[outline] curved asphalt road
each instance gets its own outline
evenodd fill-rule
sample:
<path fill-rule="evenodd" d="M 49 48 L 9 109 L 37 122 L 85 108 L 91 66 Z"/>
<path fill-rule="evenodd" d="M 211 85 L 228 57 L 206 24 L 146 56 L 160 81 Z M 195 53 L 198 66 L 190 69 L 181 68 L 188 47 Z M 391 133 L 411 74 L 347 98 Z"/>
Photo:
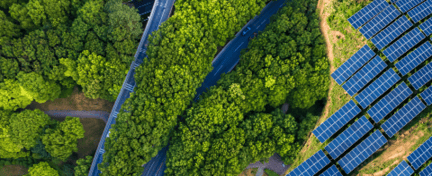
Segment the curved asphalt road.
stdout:
<path fill-rule="evenodd" d="M 65 110 L 52 110 L 50 111 L 44 111 L 45 113 L 51 117 L 56 118 L 64 118 L 67 116 L 83 118 L 94 118 L 101 119 L 106 123 L 108 120 L 110 114 L 109 112 L 101 111 L 83 111 Z"/>

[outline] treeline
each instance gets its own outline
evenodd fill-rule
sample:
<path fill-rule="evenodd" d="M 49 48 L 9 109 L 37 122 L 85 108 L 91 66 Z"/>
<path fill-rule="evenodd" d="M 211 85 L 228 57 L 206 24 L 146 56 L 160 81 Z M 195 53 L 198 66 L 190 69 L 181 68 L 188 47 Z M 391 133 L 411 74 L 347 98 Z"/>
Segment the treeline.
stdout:
<path fill-rule="evenodd" d="M 106 139 L 103 161 L 99 166 L 103 175 L 126 175 L 139 174 L 144 170 L 141 166 L 157 155 L 158 151 L 167 145 L 170 138 L 170 132 L 177 124 L 177 119 L 192 101 L 198 87 L 200 87 L 206 76 L 212 69 L 211 63 L 217 51 L 217 47 L 225 45 L 226 41 L 233 38 L 235 33 L 239 31 L 243 25 L 261 11 L 267 0 L 245 0 L 231 1 L 209 0 L 176 0 L 175 5 L 176 13 L 160 26 L 149 38 L 149 45 L 147 51 L 148 57 L 144 59 L 144 63 L 136 69 L 135 80 L 137 84 L 135 90 L 122 106 L 122 111 L 117 115 L 116 123 L 111 130 L 110 137 Z"/>
<path fill-rule="evenodd" d="M 278 13 L 271 18 L 271 22 L 264 31 L 259 33 L 257 38 L 252 40 L 243 54 L 237 67 L 231 72 L 222 76 L 217 85 L 202 95 L 201 100 L 188 109 L 184 115 L 185 119 L 174 132 L 167 155 L 167 166 L 165 175 L 238 175 L 251 163 L 268 158 L 276 152 L 282 156 L 284 163 L 291 163 L 318 118 L 312 114 L 308 113 L 296 118 L 289 114 L 284 115 L 279 108 L 285 102 L 289 103 L 291 109 L 304 109 L 312 107 L 316 101 L 326 97 L 329 83 L 329 64 L 327 59 L 324 39 L 319 30 L 319 18 L 316 11 L 317 0 L 312 0 L 287 2 L 287 6 L 282 8 Z"/>
<path fill-rule="evenodd" d="M 77 84 L 82 87 L 86 96 L 92 98 L 101 98 L 111 101 L 115 101 L 134 56 L 142 30 L 142 25 L 137 10 L 122 4 L 122 0 L 64 0 L 60 1 L 46 0 L 7 0 L 0 2 L 0 109 L 15 110 L 25 107 L 34 100 L 40 103 L 57 98 L 62 90 L 72 88 Z"/>

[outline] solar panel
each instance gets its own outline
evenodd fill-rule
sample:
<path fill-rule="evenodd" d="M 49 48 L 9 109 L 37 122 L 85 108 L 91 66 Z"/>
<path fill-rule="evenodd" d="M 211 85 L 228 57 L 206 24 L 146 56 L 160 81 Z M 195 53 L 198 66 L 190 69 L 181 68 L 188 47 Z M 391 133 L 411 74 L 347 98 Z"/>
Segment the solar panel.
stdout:
<path fill-rule="evenodd" d="M 432 56 L 432 45 L 428 42 L 426 42 L 412 52 L 395 64 L 395 65 L 402 75 L 406 75 L 408 73 L 431 56 Z"/>
<path fill-rule="evenodd" d="M 377 56 L 373 59 L 365 66 L 359 71 L 342 86 L 347 93 L 352 96 L 356 93 L 375 77 L 383 70 L 387 67 L 387 64 L 378 56 Z"/>
<path fill-rule="evenodd" d="M 432 34 L 432 18 L 429 18 L 429 19 L 421 24 L 420 24 L 419 28 L 420 27 L 424 33 L 428 36 Z"/>
<path fill-rule="evenodd" d="M 338 161 L 339 164 L 342 168 L 347 174 L 354 170 L 354 169 L 369 157 L 387 142 L 387 140 L 382 134 L 382 133 L 377 130 L 371 135 L 362 142 L 346 155 Z"/>
<path fill-rule="evenodd" d="M 421 20 L 432 13 L 432 4 L 430 0 L 427 0 L 427 1 L 421 4 L 408 12 L 408 14 L 414 22 L 415 23 L 419 22 Z"/>
<path fill-rule="evenodd" d="M 326 156 L 322 150 L 319 151 L 309 158 L 292 171 L 285 176 L 311 176 L 315 174 L 325 167 L 325 166 L 329 164 L 330 162 L 329 158 Z"/>
<path fill-rule="evenodd" d="M 408 78 L 409 81 L 416 90 L 417 90 L 420 88 L 432 79 L 432 63 L 429 63 L 418 71 Z"/>
<path fill-rule="evenodd" d="M 394 40 L 413 25 L 411 21 L 410 22 L 406 16 L 403 16 L 391 24 L 373 38 L 371 40 L 374 45 L 380 50 L 382 49 Z"/>
<path fill-rule="evenodd" d="M 400 81 L 400 76 L 395 73 L 392 69 L 389 69 L 376 80 L 372 83 L 359 94 L 355 97 L 355 98 L 360 105 L 364 109 L 368 106 L 374 101 L 381 95 L 394 85 L 399 79 Z"/>
<path fill-rule="evenodd" d="M 427 167 L 420 172 L 420 176 L 428 176 L 432 175 L 432 164 L 429 164 Z"/>
<path fill-rule="evenodd" d="M 386 176 L 409 176 L 413 174 L 414 172 L 414 171 L 408 164 L 405 160 L 401 160 L 403 161 Z"/>
<path fill-rule="evenodd" d="M 375 54 L 368 45 L 365 45 L 344 63 L 334 72 L 331 75 L 334 80 L 340 85 L 344 82 L 367 62 L 373 57 L 375 56 Z"/>
<path fill-rule="evenodd" d="M 398 6 L 400 10 L 404 13 L 411 9 L 422 2 L 424 1 L 422 0 L 398 0 L 395 4 Z"/>
<path fill-rule="evenodd" d="M 427 104 L 429 107 L 432 103 L 432 86 L 428 88 L 420 94 L 423 99 Z"/>
<path fill-rule="evenodd" d="M 383 98 L 371 108 L 367 112 L 371 117 L 375 123 L 377 123 L 381 120 L 388 114 L 392 111 L 401 103 L 413 93 L 409 87 L 403 82 L 402 83 Z"/>
<path fill-rule="evenodd" d="M 342 175 L 335 165 L 333 165 L 324 172 L 319 176 L 342 176 Z"/>
<path fill-rule="evenodd" d="M 421 165 L 423 165 L 426 161 L 432 157 L 432 138 L 430 138 L 425 142 L 412 153 L 407 157 L 407 159 L 411 164 L 415 170 L 419 169 Z"/>
<path fill-rule="evenodd" d="M 383 54 L 392 62 L 393 62 L 406 52 L 413 47 L 418 43 L 425 38 L 424 34 L 417 28 L 415 28 L 402 37 L 383 51 Z"/>
<path fill-rule="evenodd" d="M 356 122 L 343 132 L 326 146 L 325 149 L 330 155 L 333 159 L 336 159 L 344 152 L 369 131 L 373 128 L 373 126 L 365 116 L 360 117 Z"/>
<path fill-rule="evenodd" d="M 318 139 L 321 143 L 323 143 L 341 128 L 358 114 L 361 112 L 360 108 L 355 104 L 353 100 L 351 100 L 325 121 L 316 128 L 313 132 L 313 133 Z"/>
<path fill-rule="evenodd" d="M 357 29 L 367 22 L 387 7 L 390 6 L 385 0 L 374 0 L 373 2 L 369 4 L 365 7 L 359 11 L 349 18 L 348 19 L 348 20 L 352 26 L 356 29 Z"/>
<path fill-rule="evenodd" d="M 401 14 L 394 6 L 390 5 L 384 11 L 379 14 L 359 30 L 367 39 L 369 39 L 374 35 L 380 31 L 382 29 L 389 24 Z"/>
<path fill-rule="evenodd" d="M 426 107 L 420 99 L 417 96 L 405 105 L 391 117 L 385 122 L 381 125 L 385 132 L 390 138 L 392 137 L 400 130 L 425 109 Z"/>

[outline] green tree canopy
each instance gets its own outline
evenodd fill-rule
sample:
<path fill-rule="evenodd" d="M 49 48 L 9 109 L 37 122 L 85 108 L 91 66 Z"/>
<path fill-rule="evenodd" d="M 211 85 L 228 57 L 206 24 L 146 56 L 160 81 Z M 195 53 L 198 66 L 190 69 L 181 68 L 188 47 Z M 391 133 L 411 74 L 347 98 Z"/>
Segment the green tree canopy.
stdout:
<path fill-rule="evenodd" d="M 46 162 L 38 162 L 40 163 L 36 164 L 29 168 L 28 172 L 30 172 L 26 175 L 31 176 L 59 176 L 59 175 L 58 171 L 53 168 Z"/>
<path fill-rule="evenodd" d="M 86 156 L 85 158 L 81 158 L 76 161 L 76 165 L 77 164 L 74 169 L 75 173 L 74 175 L 77 176 L 87 176 L 89 174 L 89 170 L 92 162 L 93 157 L 91 156 Z"/>

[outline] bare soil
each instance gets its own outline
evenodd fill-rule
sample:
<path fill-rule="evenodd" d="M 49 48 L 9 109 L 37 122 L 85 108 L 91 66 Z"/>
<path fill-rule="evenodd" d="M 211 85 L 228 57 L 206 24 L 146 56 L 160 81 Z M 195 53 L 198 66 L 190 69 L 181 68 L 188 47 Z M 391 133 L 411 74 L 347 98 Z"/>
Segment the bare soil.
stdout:
<path fill-rule="evenodd" d="M 25 166 L 15 165 L 9 165 L 5 166 L 4 165 L 1 169 L 0 167 L 0 176 L 19 176 L 24 175 L 28 173 L 28 168 L 24 167 Z"/>

